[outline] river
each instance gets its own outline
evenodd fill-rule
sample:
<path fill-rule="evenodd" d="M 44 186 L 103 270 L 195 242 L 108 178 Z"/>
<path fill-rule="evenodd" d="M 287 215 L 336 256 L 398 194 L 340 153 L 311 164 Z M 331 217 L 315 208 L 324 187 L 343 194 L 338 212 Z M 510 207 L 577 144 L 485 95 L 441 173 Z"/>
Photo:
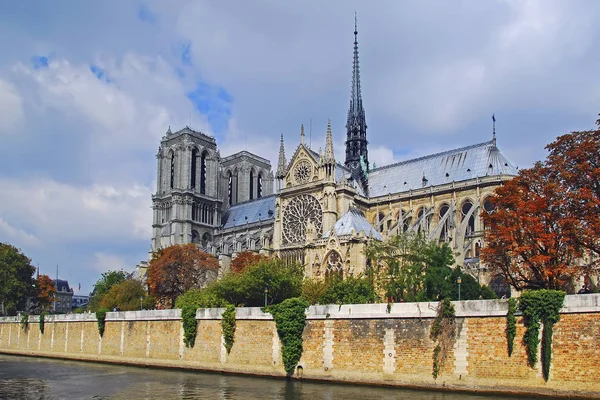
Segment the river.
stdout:
<path fill-rule="evenodd" d="M 496 400 L 510 399 L 507 397 L 495 396 L 491 397 L 441 392 L 408 390 L 395 388 L 363 386 L 263 378 L 200 372 L 193 372 L 146 368 L 6 355 L 0 354 L 0 399 L 28 400 L 73 399 L 125 399 L 129 400 L 138 399 L 237 399 L 332 400 L 337 399 L 350 400 L 354 399 L 367 400 L 383 399 L 440 400 L 482 400 L 488 398 Z"/>

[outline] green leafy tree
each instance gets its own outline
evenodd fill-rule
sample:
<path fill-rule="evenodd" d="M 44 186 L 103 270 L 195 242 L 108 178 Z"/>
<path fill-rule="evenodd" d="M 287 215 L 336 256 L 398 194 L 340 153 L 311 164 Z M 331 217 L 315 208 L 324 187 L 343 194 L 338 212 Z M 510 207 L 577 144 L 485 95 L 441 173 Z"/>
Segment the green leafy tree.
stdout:
<path fill-rule="evenodd" d="M 112 287 L 126 280 L 128 276 L 128 274 L 122 270 L 116 271 L 111 270 L 106 272 L 102 274 L 101 278 L 95 284 L 89 301 L 88 308 L 91 312 L 95 312 L 97 310 L 101 308 L 100 304 L 104 295 L 109 292 Z"/>
<path fill-rule="evenodd" d="M 3 314 L 13 314 L 20 310 L 25 310 L 28 298 L 33 294 L 34 284 L 33 275 L 35 271 L 35 267 L 31 265 L 31 259 L 26 256 L 17 248 L 9 244 L 0 242 L 0 312 Z"/>
<path fill-rule="evenodd" d="M 154 305 L 154 299 L 148 295 L 141 282 L 135 279 L 127 279 L 112 286 L 108 292 L 103 295 L 100 303 L 100 307 L 111 310 L 118 307 L 121 311 L 129 311 L 142 309 L 151 309 Z"/>
<path fill-rule="evenodd" d="M 372 303 L 379 300 L 372 285 L 367 277 L 354 277 L 350 276 L 343 279 L 333 276 L 325 281 L 325 289 L 322 295 L 318 297 L 317 304 L 361 304 Z"/>
<path fill-rule="evenodd" d="M 218 297 L 225 300 L 229 303 L 235 305 L 243 304 L 247 306 L 264 306 L 265 290 L 268 304 L 277 304 L 288 298 L 300 296 L 303 278 L 303 270 L 299 264 L 292 263 L 288 264 L 281 259 L 263 259 L 257 264 L 247 266 L 243 272 L 227 274 L 220 280 L 213 283 L 211 288 Z"/>

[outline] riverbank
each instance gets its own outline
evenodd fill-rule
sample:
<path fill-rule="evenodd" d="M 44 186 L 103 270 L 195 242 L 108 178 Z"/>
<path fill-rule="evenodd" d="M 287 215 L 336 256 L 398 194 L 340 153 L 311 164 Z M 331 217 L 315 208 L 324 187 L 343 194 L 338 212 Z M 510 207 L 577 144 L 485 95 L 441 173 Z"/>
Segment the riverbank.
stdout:
<path fill-rule="evenodd" d="M 600 295 L 576 295 L 566 297 L 560 321 L 555 325 L 550 379 L 546 383 L 542 376 L 540 363 L 533 369 L 527 366 L 527 355 L 521 340 L 525 329 L 519 317 L 514 352 L 510 358 L 507 351 L 506 326 L 507 301 L 489 300 L 455 302 L 457 331 L 453 347 L 437 379 L 432 378 L 432 364 L 434 344 L 429 337 L 429 330 L 435 314 L 436 303 L 394 303 L 389 311 L 386 304 L 327 306 L 310 306 L 303 336 L 303 354 L 294 377 L 303 379 L 469 392 L 600 398 L 600 385 L 597 379 L 600 373 Z M 47 317 L 42 335 L 37 317 L 30 317 L 28 329 L 24 330 L 18 317 L 0 318 L 0 353 L 167 368 L 202 370 L 283 378 L 285 374 L 281 358 L 281 345 L 272 316 L 256 308 L 237 308 L 236 313 L 236 328 L 233 346 L 227 355 L 221 330 L 221 309 L 202 309 L 197 312 L 198 331 L 195 346 L 187 349 L 183 342 L 183 329 L 179 310 L 144 311 L 107 313 L 104 336 L 100 338 L 95 314 L 78 314 Z"/>

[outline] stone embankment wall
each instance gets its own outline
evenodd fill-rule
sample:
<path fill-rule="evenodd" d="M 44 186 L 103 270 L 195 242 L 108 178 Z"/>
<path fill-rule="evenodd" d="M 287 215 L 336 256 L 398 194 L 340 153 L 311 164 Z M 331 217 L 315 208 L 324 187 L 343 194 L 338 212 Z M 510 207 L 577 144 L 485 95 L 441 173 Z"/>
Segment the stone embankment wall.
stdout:
<path fill-rule="evenodd" d="M 543 381 L 540 362 L 535 369 L 528 367 L 526 352 L 521 340 L 526 329 L 520 317 L 513 356 L 508 356 L 505 329 L 508 306 L 506 300 L 455 301 L 457 329 L 454 346 L 437 380 L 432 378 L 432 357 L 434 345 L 428 335 L 437 307 L 436 303 L 394 303 L 389 311 L 386 304 L 314 306 L 308 310 L 306 326 L 303 335 L 304 350 L 296 378 L 457 390 L 507 392 L 552 395 L 600 397 L 600 295 L 575 295 L 566 297 L 560 320 L 555 326 L 550 377 L 548 382 Z M 46 317 L 44 334 L 39 331 L 39 317 L 30 317 L 28 329 L 24 330 L 18 317 L 0 317 L 0 352 L 5 353 L 131 364 L 277 376 L 285 376 L 281 357 L 282 349 L 272 317 L 258 308 L 237 308 L 234 344 L 229 355 L 224 349 L 220 317 L 223 309 L 201 309 L 197 311 L 198 333 L 194 348 L 184 347 L 180 310 L 143 311 L 107 313 L 104 336 L 100 339 L 95 314 L 58 315 Z"/>

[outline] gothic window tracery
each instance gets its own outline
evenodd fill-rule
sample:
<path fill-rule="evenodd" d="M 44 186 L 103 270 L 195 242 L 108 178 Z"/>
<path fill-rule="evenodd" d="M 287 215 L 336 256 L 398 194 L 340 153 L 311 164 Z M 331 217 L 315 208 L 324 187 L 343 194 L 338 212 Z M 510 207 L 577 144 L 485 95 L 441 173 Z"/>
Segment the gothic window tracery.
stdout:
<path fill-rule="evenodd" d="M 297 184 L 303 184 L 309 181 L 312 174 L 312 167 L 311 163 L 307 160 L 300 160 L 294 168 L 294 179 Z"/>
<path fill-rule="evenodd" d="M 196 185 L 196 171 L 197 167 L 198 149 L 194 148 L 192 151 L 191 158 L 191 168 L 190 187 L 191 189 L 195 189 Z"/>
<path fill-rule="evenodd" d="M 462 216 L 461 220 L 464 220 L 470 211 L 473 206 L 473 204 L 470 200 L 466 200 L 463 204 L 461 208 L 462 214 Z M 467 235 L 473 233 L 475 230 L 475 219 L 474 212 L 469 218 L 466 233 Z"/>
<path fill-rule="evenodd" d="M 174 184 L 175 168 L 175 155 L 172 151 L 171 153 L 170 160 L 170 187 L 171 189 L 174 188 Z"/>
<path fill-rule="evenodd" d="M 285 207 L 283 214 L 283 237 L 284 243 L 297 243 L 305 240 L 307 225 L 309 221 L 313 225 L 315 234 L 319 237 L 322 235 L 322 209 L 320 203 L 314 196 L 304 194 L 293 198 Z"/>
<path fill-rule="evenodd" d="M 343 278 L 343 266 L 340 254 L 336 251 L 331 251 L 328 256 L 326 262 L 325 274 L 326 278 L 339 277 L 340 279 Z"/>
<path fill-rule="evenodd" d="M 206 190 L 206 159 L 207 157 L 206 152 L 203 152 L 201 157 L 200 164 L 200 192 L 201 194 L 205 194 Z"/>

